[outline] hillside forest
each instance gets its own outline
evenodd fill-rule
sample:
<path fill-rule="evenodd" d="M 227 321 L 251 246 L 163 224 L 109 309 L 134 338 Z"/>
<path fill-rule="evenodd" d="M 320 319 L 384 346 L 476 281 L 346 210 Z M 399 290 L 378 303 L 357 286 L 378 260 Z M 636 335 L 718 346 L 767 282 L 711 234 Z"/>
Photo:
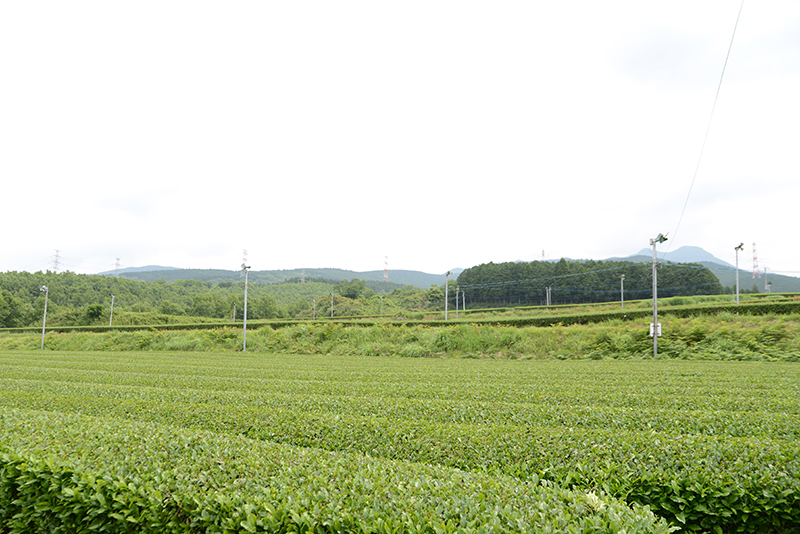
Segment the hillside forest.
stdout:
<path fill-rule="evenodd" d="M 375 281 L 290 278 L 277 283 L 248 281 L 247 319 L 313 318 L 377 315 L 412 317 L 416 313 L 444 310 L 447 290 L 448 307 L 453 310 L 456 305 L 470 309 L 507 306 L 541 306 L 547 304 L 547 292 L 550 287 L 550 305 L 618 301 L 623 285 L 625 300 L 652 298 L 652 265 L 638 263 L 590 261 L 572 262 L 563 259 L 557 262 L 518 262 L 482 264 L 462 271 L 457 278 L 442 281 L 441 285 L 422 288 Z M 20 327 L 41 325 L 47 295 L 47 324 L 63 326 L 105 324 L 164 324 L 242 320 L 244 316 L 244 281 L 186 279 L 143 281 L 99 275 L 88 275 L 65 272 L 0 272 L 0 327 Z M 715 275 L 701 265 L 663 263 L 658 268 L 659 297 L 723 294 L 733 289 L 723 288 Z"/>

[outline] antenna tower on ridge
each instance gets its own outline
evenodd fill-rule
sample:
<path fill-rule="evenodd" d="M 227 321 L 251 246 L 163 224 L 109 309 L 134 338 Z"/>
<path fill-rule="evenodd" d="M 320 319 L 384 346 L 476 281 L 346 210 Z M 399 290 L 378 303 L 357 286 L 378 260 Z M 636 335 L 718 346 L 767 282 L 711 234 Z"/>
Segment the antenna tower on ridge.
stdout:
<path fill-rule="evenodd" d="M 384 271 L 384 275 L 383 280 L 384 282 L 388 282 L 388 256 L 385 256 Z"/>
<path fill-rule="evenodd" d="M 753 279 L 757 278 L 755 277 L 761 278 L 761 274 L 759 269 L 758 266 L 758 262 L 756 250 L 756 244 L 754 241 L 753 246 Z"/>

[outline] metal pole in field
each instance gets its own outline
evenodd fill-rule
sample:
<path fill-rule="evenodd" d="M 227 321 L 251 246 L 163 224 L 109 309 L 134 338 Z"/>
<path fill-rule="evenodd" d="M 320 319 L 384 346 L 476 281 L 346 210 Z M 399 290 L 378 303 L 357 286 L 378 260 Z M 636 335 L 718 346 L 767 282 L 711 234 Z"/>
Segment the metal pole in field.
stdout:
<path fill-rule="evenodd" d="M 657 237 L 650 240 L 650 243 L 653 248 L 653 322 L 651 326 L 651 334 L 653 337 L 654 346 L 653 351 L 654 358 L 657 358 L 659 330 L 657 306 L 657 264 L 656 247 L 658 243 L 662 243 L 667 240 L 666 236 L 660 233 L 659 233 Z"/>
<path fill-rule="evenodd" d="M 458 304 L 459 302 L 459 290 L 460 290 L 459 286 L 457 286 L 456 293 L 456 297 L 455 301 L 456 305 L 456 319 L 458 319 L 459 315 L 458 316 L 459 308 Z"/>
<path fill-rule="evenodd" d="M 621 281 L 621 309 L 624 309 L 624 282 L 625 276 L 623 273 L 620 277 Z"/>
<path fill-rule="evenodd" d="M 243 262 L 242 269 L 244 274 L 245 282 L 244 288 L 243 325 L 243 351 L 246 351 L 246 347 L 247 307 L 248 278 L 248 272 L 249 266 L 246 266 Z"/>
<path fill-rule="evenodd" d="M 736 255 L 736 300 L 737 306 L 739 303 L 739 274 L 738 259 L 738 255 L 739 251 L 743 250 L 743 242 L 739 246 L 735 247 Z"/>
<path fill-rule="evenodd" d="M 110 317 L 109 326 L 112 326 L 113 318 L 114 299 L 115 299 L 114 295 L 112 295 L 111 309 L 110 313 Z"/>
<path fill-rule="evenodd" d="M 49 291 L 48 287 L 44 285 L 40 287 L 40 291 L 45 291 L 45 299 L 43 319 L 42 337 L 41 342 L 41 350 L 43 350 L 46 325 L 47 306 Z"/>
<path fill-rule="evenodd" d="M 657 326 L 658 322 L 657 303 L 657 264 L 655 240 L 651 240 L 651 244 L 653 247 L 653 263 L 652 267 L 653 273 L 653 321 L 651 329 L 651 334 L 653 337 L 653 354 L 655 359 L 657 356 Z"/>
<path fill-rule="evenodd" d="M 446 276 L 445 293 L 445 321 L 449 320 L 448 319 L 448 278 L 451 273 L 452 272 L 448 271 L 445 276 Z"/>

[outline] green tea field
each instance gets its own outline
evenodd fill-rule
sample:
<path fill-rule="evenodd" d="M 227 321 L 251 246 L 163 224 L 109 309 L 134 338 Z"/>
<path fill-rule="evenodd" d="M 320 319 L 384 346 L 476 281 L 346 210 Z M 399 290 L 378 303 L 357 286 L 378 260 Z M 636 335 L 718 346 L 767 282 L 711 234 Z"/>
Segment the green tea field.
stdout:
<path fill-rule="evenodd" d="M 797 533 L 800 527 L 800 364 L 773 362 L 448 359 L 213 352 L 100 352 L 2 351 L 0 359 L 0 533 L 9 532 L 557 532 L 666 533 L 671 531 Z"/>

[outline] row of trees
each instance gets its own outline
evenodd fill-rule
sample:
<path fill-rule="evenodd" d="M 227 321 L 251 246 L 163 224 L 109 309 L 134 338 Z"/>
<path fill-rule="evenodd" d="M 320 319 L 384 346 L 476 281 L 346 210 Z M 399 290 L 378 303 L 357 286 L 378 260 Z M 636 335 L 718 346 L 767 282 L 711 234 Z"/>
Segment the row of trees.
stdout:
<path fill-rule="evenodd" d="M 559 262 L 529 262 L 487 263 L 464 270 L 457 278 L 457 287 L 466 293 L 469 301 L 474 306 L 492 305 L 504 302 L 508 303 L 541 304 L 547 300 L 547 288 L 550 288 L 551 303 L 570 303 L 603 302 L 619 300 L 623 282 L 626 298 L 637 299 L 646 298 L 652 295 L 652 264 L 647 263 L 590 261 L 580 262 L 569 262 L 562 258 Z M 724 290 L 717 277 L 705 267 L 695 264 L 674 264 L 666 263 L 659 266 L 658 273 L 659 297 L 723 294 Z"/>
<path fill-rule="evenodd" d="M 113 296 L 114 316 L 121 318 L 124 313 L 145 313 L 218 319 L 243 317 L 243 288 L 241 284 L 221 281 L 218 285 L 198 280 L 179 280 L 169 283 L 162 280 L 154 282 L 143 282 L 97 275 L 80 275 L 69 272 L 56 273 L 52 272 L 10 272 L 0 274 L 0 327 L 12 327 L 27 326 L 41 322 L 43 312 L 45 295 L 41 288 L 46 285 L 49 289 L 48 323 L 71 325 L 93 324 L 109 320 Z M 295 308 L 305 308 L 305 302 L 298 297 L 281 307 L 273 295 L 259 287 L 254 287 L 248 298 L 248 318 L 266 319 L 284 316 Z"/>
<path fill-rule="evenodd" d="M 45 285 L 49 288 L 48 323 L 64 325 L 98 324 L 108 321 L 113 294 L 115 324 L 124 324 L 125 314 L 159 314 L 164 317 L 149 319 L 161 321 L 166 317 L 242 320 L 244 310 L 242 281 L 175 280 L 171 282 L 161 279 L 150 282 L 95 275 L 81 275 L 69 272 L 0 273 L 0 327 L 30 326 L 41 323 L 45 295 L 40 288 Z M 485 264 L 467 269 L 450 282 L 449 307 L 454 309 L 457 288 L 460 295 L 459 305 L 465 302 L 470 309 L 500 305 L 540 305 L 546 302 L 549 287 L 552 304 L 614 301 L 620 298 L 621 276 L 624 275 L 625 299 L 649 298 L 652 290 L 651 264 L 600 261 L 570 262 L 563 259 L 558 262 L 545 262 Z M 422 289 L 410 286 L 400 287 L 359 280 L 334 280 L 310 279 L 303 283 L 296 279 L 277 283 L 250 283 L 248 298 L 248 319 L 261 319 L 331 316 L 331 307 L 335 316 L 389 314 L 401 316 L 409 313 L 443 310 L 445 297 L 444 285 Z M 725 293 L 715 275 L 702 266 L 664 264 L 659 269 L 659 297 Z"/>
<path fill-rule="evenodd" d="M 167 316 L 176 317 L 241 320 L 244 312 L 243 281 L 176 280 L 171 282 L 161 279 L 149 282 L 95 275 L 81 275 L 69 272 L 8 272 L 0 274 L 0 327 L 30 326 L 41 323 L 45 297 L 42 286 L 49 287 L 48 323 L 54 325 L 82 325 L 108 323 L 113 299 L 115 324 L 125 324 L 126 314 L 157 314 L 164 317 L 150 319 L 161 321 Z M 253 320 L 320 315 L 330 315 L 332 303 L 335 315 L 377 314 L 385 307 L 387 314 L 400 309 L 397 304 L 382 301 L 375 290 L 397 288 L 398 284 L 389 285 L 358 280 L 331 280 L 313 279 L 302 283 L 298 280 L 270 284 L 249 282 L 248 318 Z M 398 288 L 392 294 L 409 309 L 435 305 L 425 297 L 414 298 L 407 295 L 425 291 L 413 288 Z M 389 292 L 382 292 L 381 296 L 388 296 Z M 443 304 L 440 298 L 435 304 Z"/>

